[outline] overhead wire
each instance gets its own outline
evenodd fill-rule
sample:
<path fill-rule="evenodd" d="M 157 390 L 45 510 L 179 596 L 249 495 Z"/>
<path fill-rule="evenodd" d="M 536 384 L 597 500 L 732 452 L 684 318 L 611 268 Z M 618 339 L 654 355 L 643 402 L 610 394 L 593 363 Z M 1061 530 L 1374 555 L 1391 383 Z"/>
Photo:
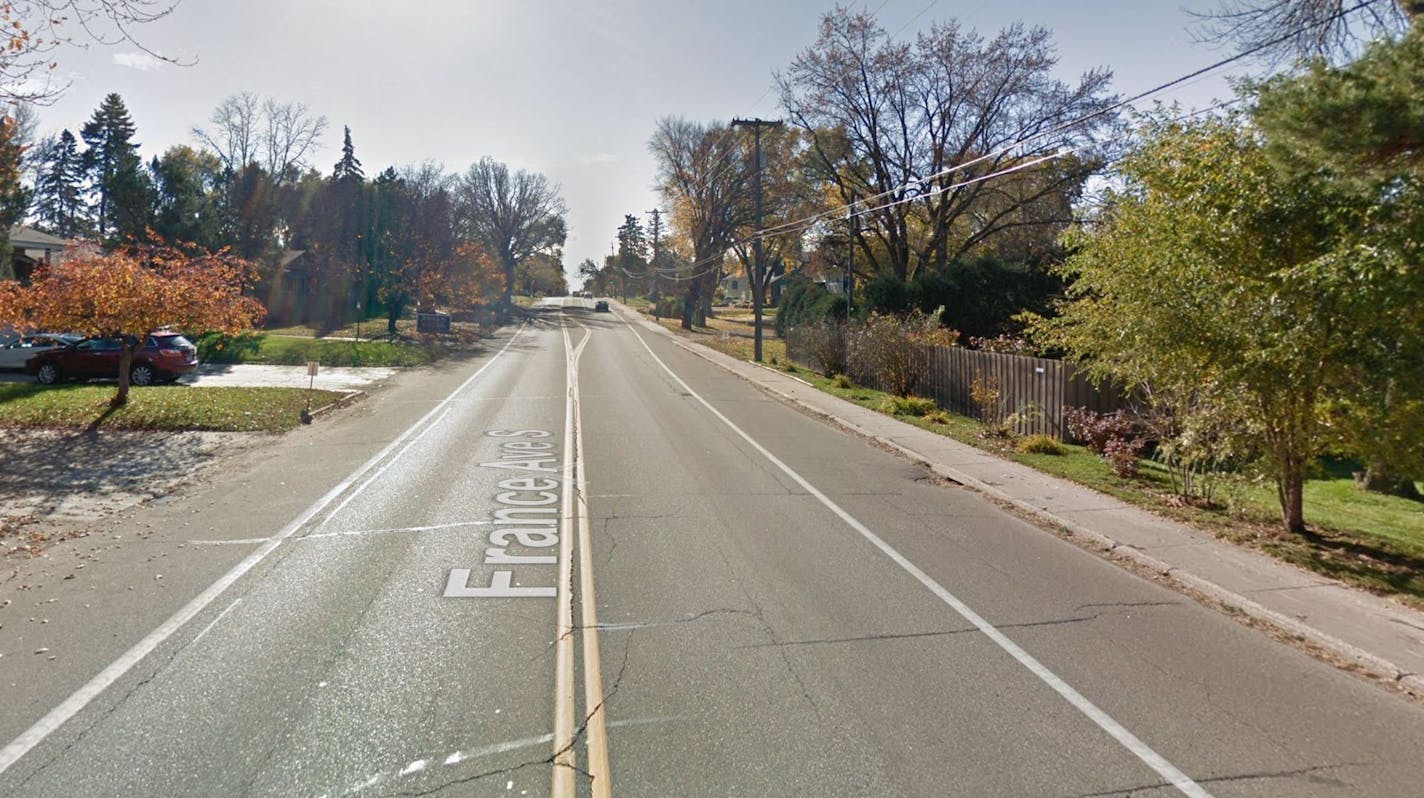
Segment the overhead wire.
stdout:
<path fill-rule="evenodd" d="M 1074 118 L 1055 127 L 1027 136 L 997 150 L 923 177 L 915 178 L 876 194 L 865 197 L 843 206 L 826 210 L 800 220 L 756 231 L 763 235 L 804 223 L 813 223 L 819 219 L 840 214 L 861 203 L 870 203 L 904 190 L 961 171 L 986 160 L 999 158 L 1031 142 L 1078 126 L 1085 122 L 1128 106 L 1154 95 L 1202 77 L 1213 71 L 1241 60 L 1285 41 L 1312 27 L 1328 24 L 1382 0 L 1363 0 L 1353 6 L 1341 10 L 1322 20 L 1317 21 L 1196 70 L 1153 87 L 1094 111 Z"/>
<path fill-rule="evenodd" d="M 1309 28 L 1329 24 L 1382 0 L 1363 0 L 1356 4 L 1314 22 L 1193 71 L 1047 129 L 1025 137 L 996 150 L 923 177 L 917 177 L 878 193 L 795 220 L 759 229 L 729 244 L 728 249 L 754 241 L 758 237 L 808 229 L 820 220 L 834 216 L 860 216 L 999 177 L 1068 155 L 1089 146 L 1090 142 L 1059 150 L 1013 166 L 946 186 L 941 186 L 922 192 L 917 190 L 927 183 L 967 169 L 984 161 L 1005 156 L 1031 142 L 1078 126 L 1086 122 L 1200 78 L 1214 71 L 1288 40 Z M 690 273 L 679 272 L 680 279 L 693 279 L 714 271 L 727 257 L 725 252 L 688 264 L 684 268 L 696 269 L 711 264 L 707 269 Z M 1237 98 L 1184 114 L 1171 121 L 1181 121 L 1239 103 Z M 874 207 L 867 204 L 912 188 L 917 189 L 911 194 Z M 916 18 L 933 6 L 933 1 Z M 736 151 L 732 148 L 724 157 Z M 864 204 L 865 208 L 854 210 Z"/>

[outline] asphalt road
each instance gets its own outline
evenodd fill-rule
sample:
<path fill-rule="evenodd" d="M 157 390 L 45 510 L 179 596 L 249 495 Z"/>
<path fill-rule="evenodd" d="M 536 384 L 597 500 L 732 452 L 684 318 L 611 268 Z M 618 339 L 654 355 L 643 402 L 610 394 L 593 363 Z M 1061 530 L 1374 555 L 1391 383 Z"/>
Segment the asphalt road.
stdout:
<path fill-rule="evenodd" d="M 343 427 L 310 430 L 210 502 L 206 528 L 168 532 L 178 584 L 144 602 L 116 598 L 72 624 L 108 625 L 78 666 L 32 673 L 0 727 L 14 741 L 0 753 L 0 795 L 925 795 L 930 796 L 1419 795 L 1424 779 L 1424 708 L 1336 669 L 1047 534 L 968 491 L 788 408 L 635 322 L 577 307 L 546 311 L 477 360 L 371 403 Z"/>

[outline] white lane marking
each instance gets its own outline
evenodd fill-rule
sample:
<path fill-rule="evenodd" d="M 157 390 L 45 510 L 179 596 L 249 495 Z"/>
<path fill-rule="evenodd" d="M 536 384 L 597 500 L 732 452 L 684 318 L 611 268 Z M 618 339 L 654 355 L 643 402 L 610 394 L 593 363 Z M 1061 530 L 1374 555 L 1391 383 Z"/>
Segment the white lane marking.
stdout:
<path fill-rule="evenodd" d="M 471 526 L 488 525 L 494 523 L 489 520 L 477 520 L 431 525 L 416 526 L 396 528 L 384 528 L 316 533 L 305 535 L 296 540 L 309 540 L 334 537 L 351 536 L 361 536 L 374 534 L 409 533 L 441 531 Z"/>
<path fill-rule="evenodd" d="M 203 637 L 220 621 L 240 603 L 242 599 L 238 598 L 231 603 L 228 607 L 221 611 L 217 617 L 202 630 L 199 634 L 194 637 L 193 642 L 195 643 Z"/>
<path fill-rule="evenodd" d="M 0 752 L 0 774 L 6 770 L 71 718 L 203 610 L 240 578 L 263 560 L 285 540 L 324 509 L 445 407 L 506 352 L 527 325 L 527 321 L 511 337 L 504 347 L 429 412 L 309 507 L 298 517 L 128 650 L 7 745 Z"/>
<path fill-rule="evenodd" d="M 624 323 L 651 357 L 691 396 L 753 448 L 882 552 L 1022 665 L 1181 792 L 1193 798 L 1211 798 L 1207 791 L 1089 700 L 901 554 L 749 435 L 701 396 L 656 355 L 627 319 L 623 318 Z"/>
<path fill-rule="evenodd" d="M 512 740 L 466 751 L 457 750 L 445 756 L 440 764 L 446 766 L 455 765 L 462 762 L 522 749 L 550 744 L 554 737 L 553 733 L 539 736 Z M 684 716 L 650 716 L 608 722 L 608 728 L 624 728 L 680 722 Z M 431 760 L 440 758 L 436 756 L 413 761 L 398 773 L 399 776 L 412 775 L 426 769 Z M 364 782 L 353 785 L 347 790 L 347 794 L 359 791 L 375 784 L 386 775 L 388 771 L 375 774 Z"/>
<path fill-rule="evenodd" d="M 494 522 L 488 520 L 477 520 L 442 524 L 392 528 L 383 528 L 314 533 L 291 539 L 295 542 L 346 536 L 360 536 L 378 534 L 434 532 L 480 525 L 490 525 Z M 252 545 L 270 542 L 272 538 L 262 538 L 237 539 L 229 540 L 189 540 L 185 543 L 192 545 Z"/>
<path fill-rule="evenodd" d="M 578 368 L 585 347 L 592 333 L 585 327 L 585 336 L 574 354 L 571 369 L 573 384 L 575 434 L 574 469 L 579 537 L 578 549 L 584 680 L 584 704 L 586 714 L 586 745 L 589 759 L 588 770 L 591 777 L 590 791 L 593 798 L 611 798 L 611 774 L 606 727 L 606 705 L 602 684 L 590 524 L 586 495 L 587 486 L 583 455 L 582 422 Z"/>
<path fill-rule="evenodd" d="M 418 443 L 427 434 L 438 426 L 449 414 L 454 408 L 447 407 L 436 419 L 429 424 L 386 462 L 363 482 L 351 491 L 349 495 L 335 508 L 328 513 L 317 526 L 318 530 L 324 528 L 327 523 L 344 509 L 368 487 L 373 484 L 408 451 Z"/>

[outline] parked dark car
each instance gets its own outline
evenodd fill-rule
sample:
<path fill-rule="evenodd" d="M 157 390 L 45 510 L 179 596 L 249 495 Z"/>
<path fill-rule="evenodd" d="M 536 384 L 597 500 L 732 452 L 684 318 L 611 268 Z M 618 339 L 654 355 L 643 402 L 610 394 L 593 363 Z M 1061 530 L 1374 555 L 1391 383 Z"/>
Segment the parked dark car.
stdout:
<path fill-rule="evenodd" d="M 30 359 L 43 352 L 77 342 L 82 336 L 59 333 L 34 333 L 13 338 L 0 345 L 0 370 L 22 370 Z"/>
<path fill-rule="evenodd" d="M 121 339 L 89 337 L 59 348 L 46 351 L 32 358 L 26 363 L 25 370 L 43 384 L 53 384 L 68 379 L 118 378 L 121 353 Z M 196 347 L 183 336 L 174 332 L 160 331 L 150 335 L 146 344 L 134 353 L 130 370 L 131 384 L 142 386 L 175 381 L 180 375 L 196 370 L 198 363 Z"/>

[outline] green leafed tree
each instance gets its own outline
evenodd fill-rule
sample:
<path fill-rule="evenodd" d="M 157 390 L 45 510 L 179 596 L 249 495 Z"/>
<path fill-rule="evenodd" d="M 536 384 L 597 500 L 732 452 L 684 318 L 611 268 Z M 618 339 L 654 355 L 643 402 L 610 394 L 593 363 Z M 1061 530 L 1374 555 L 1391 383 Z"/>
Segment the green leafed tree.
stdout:
<path fill-rule="evenodd" d="M 1363 262 L 1373 264 L 1366 289 L 1372 309 L 1356 332 L 1357 350 L 1349 364 L 1358 372 L 1357 390 L 1336 400 L 1330 420 L 1344 450 L 1367 464 L 1360 484 L 1374 490 L 1418 499 L 1414 480 L 1424 478 L 1424 355 L 1424 272 L 1418 256 L 1419 242 L 1424 241 L 1424 59 L 1424 30 L 1416 29 L 1402 39 L 1378 41 L 1353 63 L 1334 70 L 1319 61 L 1300 76 L 1280 76 L 1259 85 L 1254 117 L 1267 138 L 1272 161 L 1289 177 L 1328 184 L 1346 203 L 1368 207 L 1355 229 Z"/>
<path fill-rule="evenodd" d="M 180 145 L 168 149 L 160 158 L 154 159 L 150 167 L 155 190 L 156 205 L 151 227 L 163 241 L 191 243 L 210 250 L 220 249 L 226 242 L 220 241 L 219 193 L 215 190 L 222 178 L 221 161 L 211 153 Z"/>
<path fill-rule="evenodd" d="M 1122 163 L 1122 187 L 1110 195 L 1108 210 L 1090 232 L 1079 232 L 1069 242 L 1077 250 L 1062 270 L 1073 282 L 1061 317 L 1039 323 L 1036 334 L 1085 363 L 1098 376 L 1114 376 L 1130 387 L 1146 386 L 1154 396 L 1175 397 L 1177 410 L 1189 406 L 1227 420 L 1241 450 L 1255 450 L 1277 487 L 1285 529 L 1304 533 L 1303 484 L 1311 461 L 1330 448 L 1329 411 L 1334 404 L 1358 392 L 1362 375 L 1352 366 L 1362 330 L 1369 328 L 1388 280 L 1380 277 L 1399 266 L 1357 235 L 1371 206 L 1314 179 L 1287 175 L 1273 166 L 1259 133 L 1240 116 L 1191 122 L 1153 121 L 1145 126 L 1142 146 Z"/>

